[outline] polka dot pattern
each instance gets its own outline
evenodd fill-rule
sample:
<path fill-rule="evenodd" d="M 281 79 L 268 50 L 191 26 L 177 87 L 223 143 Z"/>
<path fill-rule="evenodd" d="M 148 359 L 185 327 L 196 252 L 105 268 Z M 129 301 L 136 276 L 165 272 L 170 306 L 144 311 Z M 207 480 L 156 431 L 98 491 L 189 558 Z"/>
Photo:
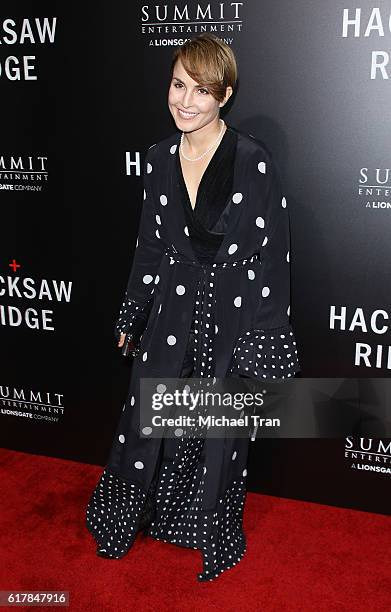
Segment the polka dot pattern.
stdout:
<path fill-rule="evenodd" d="M 120 334 L 130 332 L 143 316 L 143 310 L 144 306 L 147 306 L 148 302 L 143 306 L 135 301 L 131 299 L 126 298 L 122 304 L 117 321 L 116 320 L 114 331 L 115 336 L 118 340 Z M 151 281 L 148 278 L 148 285 Z M 151 277 L 152 281 L 153 279 L 152 275 Z"/>
<path fill-rule="evenodd" d="M 211 378 L 215 376 L 216 347 L 223 346 L 228 334 L 250 319 L 248 313 L 257 303 L 265 309 L 280 308 L 289 313 L 288 301 L 281 298 L 279 278 L 269 278 L 269 257 L 276 257 L 278 271 L 289 269 L 289 246 L 279 229 L 284 224 L 274 224 L 271 211 L 287 216 L 285 200 L 280 192 L 273 194 L 275 206 L 263 206 L 262 189 L 267 190 L 273 170 L 266 155 L 261 152 L 253 158 L 248 180 L 256 182 L 256 190 L 238 182 L 223 195 L 231 213 L 238 216 L 237 230 L 224 245 L 225 262 L 203 264 L 199 259 L 190 261 L 189 252 L 177 252 L 194 245 L 192 224 L 188 217 L 176 227 L 180 238 L 177 244 L 169 221 L 177 203 L 166 174 L 160 183 L 159 174 L 165 165 L 154 154 L 146 167 L 144 198 L 144 226 L 140 228 L 140 243 L 135 260 L 136 264 L 130 284 L 116 326 L 116 332 L 129 331 L 139 318 L 156 288 L 154 317 L 163 312 L 150 328 L 151 332 L 135 364 L 136 372 L 145 372 L 158 366 L 158 352 L 153 330 L 159 330 L 159 345 L 166 364 L 176 364 L 178 353 L 184 346 L 183 334 L 192 314 L 192 339 L 185 348 L 192 370 L 191 377 Z M 247 549 L 242 524 L 247 472 L 243 440 L 233 440 L 224 450 L 229 473 L 217 477 L 225 478 L 221 494 L 216 486 L 216 469 L 205 446 L 209 440 L 186 437 L 186 428 L 176 427 L 170 440 L 163 440 L 167 453 L 153 454 L 157 444 L 152 427 L 143 427 L 140 433 L 147 439 L 137 438 L 129 423 L 139 409 L 138 393 L 133 386 L 122 412 L 124 420 L 120 425 L 114 443 L 113 462 L 122 472 L 121 476 L 114 469 L 106 468 L 88 505 L 87 524 L 98 545 L 97 553 L 119 559 L 129 550 L 140 527 L 147 525 L 147 534 L 156 539 L 202 550 L 203 568 L 197 579 L 208 582 L 239 562 Z M 261 378 L 286 378 L 299 369 L 293 333 L 287 327 L 243 332 L 235 343 L 229 373 Z M 171 141 L 165 151 L 168 164 L 175 160 L 179 147 Z M 219 311 L 219 300 L 224 300 L 224 311 L 229 319 L 228 325 Z M 239 230 L 242 218 L 249 223 L 245 237 Z M 224 278 L 224 268 L 237 268 L 228 279 Z M 247 197 L 247 193 L 257 193 L 257 206 Z M 182 274 L 181 263 L 194 267 Z M 170 259 L 159 266 L 163 254 Z M 151 482 L 152 470 L 156 456 L 155 474 Z M 139 297 L 139 303 L 133 300 L 131 295 Z M 154 189 L 147 183 L 155 180 Z M 245 259 L 246 253 L 255 253 Z M 185 241 L 183 233 L 191 239 Z M 209 504 L 211 494 L 214 505 Z"/>
<path fill-rule="evenodd" d="M 243 478 L 234 480 L 219 501 L 214 511 L 202 511 L 202 502 L 205 492 L 207 468 L 200 465 L 204 440 L 188 438 L 180 441 L 174 461 L 162 464 L 160 480 L 158 484 L 156 500 L 156 516 L 146 533 L 156 539 L 191 548 L 201 549 L 203 553 L 203 572 L 197 575 L 199 581 L 210 581 L 239 562 L 246 550 L 246 542 L 242 527 L 245 492 L 245 483 Z"/>
<path fill-rule="evenodd" d="M 214 321 L 214 316 L 216 300 L 216 268 L 223 269 L 227 267 L 236 267 L 240 265 L 245 267 L 254 262 L 260 260 L 260 255 L 256 253 L 250 258 L 244 259 L 239 262 L 225 262 L 221 264 L 207 264 L 203 265 L 195 262 L 192 263 L 202 267 L 204 273 L 198 282 L 193 314 L 193 318 L 195 330 L 194 349 L 194 364 L 193 377 L 212 377 L 214 367 L 213 356 L 214 337 L 218 332 L 218 328 Z M 165 255 L 170 258 L 171 263 L 176 263 L 181 262 L 181 256 L 177 253 L 170 249 L 166 249 Z M 242 303 L 242 296 L 236 296 L 234 300 L 234 305 L 240 307 Z M 185 287 L 179 284 L 176 288 L 176 292 L 179 296 Z"/>
<path fill-rule="evenodd" d="M 111 558 L 121 558 L 126 554 L 133 543 L 137 534 L 138 523 L 146 496 L 138 485 L 126 481 L 106 468 L 103 472 L 96 487 L 91 496 L 86 511 L 86 526 L 97 542 L 97 554 Z"/>
<path fill-rule="evenodd" d="M 300 371 L 300 367 L 297 355 L 296 343 L 291 325 L 281 327 L 267 330 L 257 329 L 246 332 L 239 337 L 235 347 L 229 372 L 237 374 L 242 374 L 246 376 L 252 376 L 259 379 L 266 378 L 271 379 L 292 377 L 296 372 Z"/>

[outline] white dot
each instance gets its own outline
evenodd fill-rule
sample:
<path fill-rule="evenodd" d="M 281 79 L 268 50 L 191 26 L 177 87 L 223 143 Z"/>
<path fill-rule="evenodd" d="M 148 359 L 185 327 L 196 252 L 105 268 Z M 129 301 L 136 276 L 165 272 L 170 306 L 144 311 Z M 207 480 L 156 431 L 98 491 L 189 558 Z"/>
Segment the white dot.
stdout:
<path fill-rule="evenodd" d="M 175 436 L 180 437 L 178 436 L 182 436 L 183 432 L 183 429 L 181 428 L 176 428 L 174 432 Z"/>
<path fill-rule="evenodd" d="M 287 204 L 286 198 L 284 197 L 283 196 L 281 203 L 282 207 L 285 208 L 286 208 Z"/>
<path fill-rule="evenodd" d="M 143 277 L 143 281 L 145 284 L 149 284 L 153 280 L 153 276 L 148 274 Z"/>
<path fill-rule="evenodd" d="M 287 315 L 290 316 L 290 304 L 287 309 Z"/>
<path fill-rule="evenodd" d="M 237 451 L 234 451 L 232 455 L 232 460 L 235 460 L 237 455 Z"/>
<path fill-rule="evenodd" d="M 255 274 L 253 270 L 251 269 L 249 269 L 247 273 L 250 280 L 254 280 L 255 278 Z"/>
<path fill-rule="evenodd" d="M 265 246 L 266 245 L 268 241 L 268 237 L 266 235 L 262 243 L 262 246 Z"/>
<path fill-rule="evenodd" d="M 157 214 L 155 215 L 156 221 L 159 225 L 161 225 L 161 219 L 159 215 Z"/>
<path fill-rule="evenodd" d="M 234 203 L 240 203 L 242 201 L 243 197 L 242 193 L 238 192 L 233 195 L 232 199 Z"/>
<path fill-rule="evenodd" d="M 255 222 L 258 227 L 263 228 L 265 227 L 265 223 L 263 217 L 259 216 L 258 215 Z"/>
<path fill-rule="evenodd" d="M 124 443 L 125 441 L 125 436 L 122 434 L 120 434 L 119 437 L 119 442 Z"/>
<path fill-rule="evenodd" d="M 163 194 L 161 195 L 160 196 L 160 200 L 161 204 L 165 206 L 166 204 L 167 206 L 167 196 Z"/>
<path fill-rule="evenodd" d="M 238 245 L 234 243 L 230 245 L 228 249 L 228 253 L 231 254 L 232 254 L 237 250 L 238 246 Z"/>
<path fill-rule="evenodd" d="M 182 285 L 178 285 L 176 288 L 176 293 L 179 295 L 183 295 L 185 292 L 185 287 Z"/>
<path fill-rule="evenodd" d="M 247 469 L 244 469 L 243 472 L 243 477 L 247 476 Z"/>
<path fill-rule="evenodd" d="M 215 334 L 219 333 L 218 332 L 218 327 L 216 323 L 215 325 Z"/>
<path fill-rule="evenodd" d="M 157 392 L 159 393 L 163 393 L 165 392 L 167 388 L 165 384 L 161 383 L 159 383 L 156 387 Z"/>
<path fill-rule="evenodd" d="M 142 461 L 136 461 L 134 465 L 136 469 L 143 469 L 144 467 L 144 465 Z"/>
<path fill-rule="evenodd" d="M 236 296 L 234 300 L 234 304 L 236 307 L 240 307 L 241 305 L 242 300 L 241 296 Z"/>
<path fill-rule="evenodd" d="M 289 262 L 290 260 L 290 253 L 288 250 L 286 257 L 286 261 Z"/>
<path fill-rule="evenodd" d="M 155 233 L 158 239 L 159 237 L 160 239 L 160 234 L 158 229 L 156 229 Z"/>
<path fill-rule="evenodd" d="M 175 144 L 171 146 L 170 149 L 170 153 L 173 154 L 176 152 L 177 146 L 176 144 Z"/>
<path fill-rule="evenodd" d="M 152 427 L 148 426 L 142 429 L 142 433 L 145 435 L 148 435 L 152 433 Z"/>
<path fill-rule="evenodd" d="M 270 290 L 269 287 L 266 286 L 262 288 L 262 297 L 266 297 L 270 294 Z"/>
<path fill-rule="evenodd" d="M 146 197 L 146 191 L 144 188 L 143 194 L 143 198 L 145 201 Z"/>
<path fill-rule="evenodd" d="M 258 163 L 258 168 L 259 172 L 263 173 L 264 175 L 266 172 L 266 166 L 264 161 Z"/>
<path fill-rule="evenodd" d="M 189 235 L 189 231 L 187 226 L 185 226 L 184 228 L 184 232 L 188 237 Z"/>
<path fill-rule="evenodd" d="M 144 352 L 142 356 L 143 361 L 145 362 L 147 359 L 147 352 Z"/>
<path fill-rule="evenodd" d="M 203 473 L 205 474 L 207 471 L 207 469 L 205 465 L 203 468 Z"/>
<path fill-rule="evenodd" d="M 176 342 L 176 337 L 173 335 L 169 335 L 167 338 L 167 343 L 170 345 L 174 345 Z"/>
<path fill-rule="evenodd" d="M 148 174 L 151 173 L 153 168 L 151 164 L 148 161 L 147 166 L 147 172 Z"/>
<path fill-rule="evenodd" d="M 156 275 L 155 280 L 155 284 L 157 284 L 159 282 L 160 278 L 160 276 L 158 275 Z"/>

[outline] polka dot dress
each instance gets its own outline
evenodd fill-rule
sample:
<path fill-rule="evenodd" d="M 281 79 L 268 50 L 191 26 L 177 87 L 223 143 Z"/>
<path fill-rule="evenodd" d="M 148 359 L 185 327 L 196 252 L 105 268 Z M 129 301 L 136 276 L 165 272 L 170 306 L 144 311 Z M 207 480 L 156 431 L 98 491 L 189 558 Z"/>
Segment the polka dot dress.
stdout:
<path fill-rule="evenodd" d="M 191 548 L 201 549 L 203 553 L 203 572 L 197 575 L 200 582 L 212 580 L 226 570 L 237 564 L 245 553 L 246 543 L 242 528 L 243 512 L 245 497 L 245 483 L 243 478 L 234 480 L 219 499 L 214 511 L 203 512 L 202 503 L 205 492 L 205 481 L 207 477 L 207 471 L 199 462 L 203 440 L 187 440 L 184 445 L 181 469 L 175 472 L 167 464 L 163 463 L 157 497 L 157 518 L 148 530 L 148 534 L 157 539 Z"/>
<path fill-rule="evenodd" d="M 118 340 L 121 334 L 131 332 L 134 328 L 140 324 L 141 320 L 146 320 L 145 311 L 148 310 L 147 305 L 143 306 L 143 307 L 134 300 L 130 298 L 126 297 L 122 304 L 119 314 L 119 316 L 115 324 L 114 331 L 115 336 Z"/>
<path fill-rule="evenodd" d="M 141 428 L 139 421 L 140 396 L 139 385 L 141 377 L 173 377 L 195 379 L 242 375 L 259 380 L 290 378 L 300 369 L 296 344 L 290 321 L 290 256 L 288 207 L 270 154 L 261 142 L 229 127 L 201 179 L 194 211 L 188 198 L 178 158 L 179 133 L 169 137 L 149 149 L 144 167 L 144 196 L 138 240 L 125 296 L 115 327 L 115 335 L 130 331 L 144 315 L 147 303 L 152 305 L 138 355 L 133 359 L 131 381 L 107 464 L 90 498 L 86 513 L 87 527 L 97 543 L 97 554 L 109 558 L 123 558 L 131 548 L 140 529 L 153 538 L 202 551 L 202 570 L 197 577 L 199 581 L 211 581 L 239 563 L 246 551 L 243 517 L 246 492 L 248 438 L 239 439 L 186 436 L 186 430 L 177 429 L 171 438 L 152 438 L 152 427 Z M 182 366 L 191 362 L 191 372 Z"/>
<path fill-rule="evenodd" d="M 86 511 L 87 517 L 87 526 L 98 544 L 97 553 L 102 556 L 114 558 L 121 558 L 127 553 L 137 534 L 137 527 L 146 496 L 136 484 L 128 482 L 116 475 L 105 469 L 90 500 Z"/>
<path fill-rule="evenodd" d="M 230 371 L 232 373 L 256 377 L 254 378 L 281 379 L 291 377 L 299 370 L 299 365 L 297 355 L 296 342 L 294 338 L 293 332 L 290 326 L 286 326 L 272 330 L 254 330 L 248 331 L 239 338 L 235 347 L 233 355 L 233 362 Z"/>

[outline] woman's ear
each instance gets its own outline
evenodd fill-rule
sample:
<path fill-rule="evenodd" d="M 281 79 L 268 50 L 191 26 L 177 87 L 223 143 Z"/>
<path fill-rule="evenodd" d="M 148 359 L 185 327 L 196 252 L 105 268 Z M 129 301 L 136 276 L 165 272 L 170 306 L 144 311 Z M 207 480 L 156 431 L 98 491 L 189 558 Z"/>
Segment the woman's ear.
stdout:
<path fill-rule="evenodd" d="M 226 93 L 223 101 L 219 103 L 219 106 L 222 107 L 224 106 L 232 94 L 233 92 L 233 90 L 231 86 L 227 86 L 226 89 Z"/>

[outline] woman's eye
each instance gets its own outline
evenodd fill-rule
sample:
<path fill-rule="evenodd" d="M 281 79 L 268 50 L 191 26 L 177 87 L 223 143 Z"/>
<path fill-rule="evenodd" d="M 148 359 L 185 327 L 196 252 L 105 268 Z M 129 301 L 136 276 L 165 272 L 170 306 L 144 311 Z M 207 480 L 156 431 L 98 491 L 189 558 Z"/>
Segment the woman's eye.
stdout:
<path fill-rule="evenodd" d="M 209 91 L 205 88 L 198 88 L 198 91 L 203 95 L 205 95 L 209 93 Z M 173 84 L 175 88 L 182 88 L 183 86 L 183 84 L 178 82 L 176 82 Z"/>

